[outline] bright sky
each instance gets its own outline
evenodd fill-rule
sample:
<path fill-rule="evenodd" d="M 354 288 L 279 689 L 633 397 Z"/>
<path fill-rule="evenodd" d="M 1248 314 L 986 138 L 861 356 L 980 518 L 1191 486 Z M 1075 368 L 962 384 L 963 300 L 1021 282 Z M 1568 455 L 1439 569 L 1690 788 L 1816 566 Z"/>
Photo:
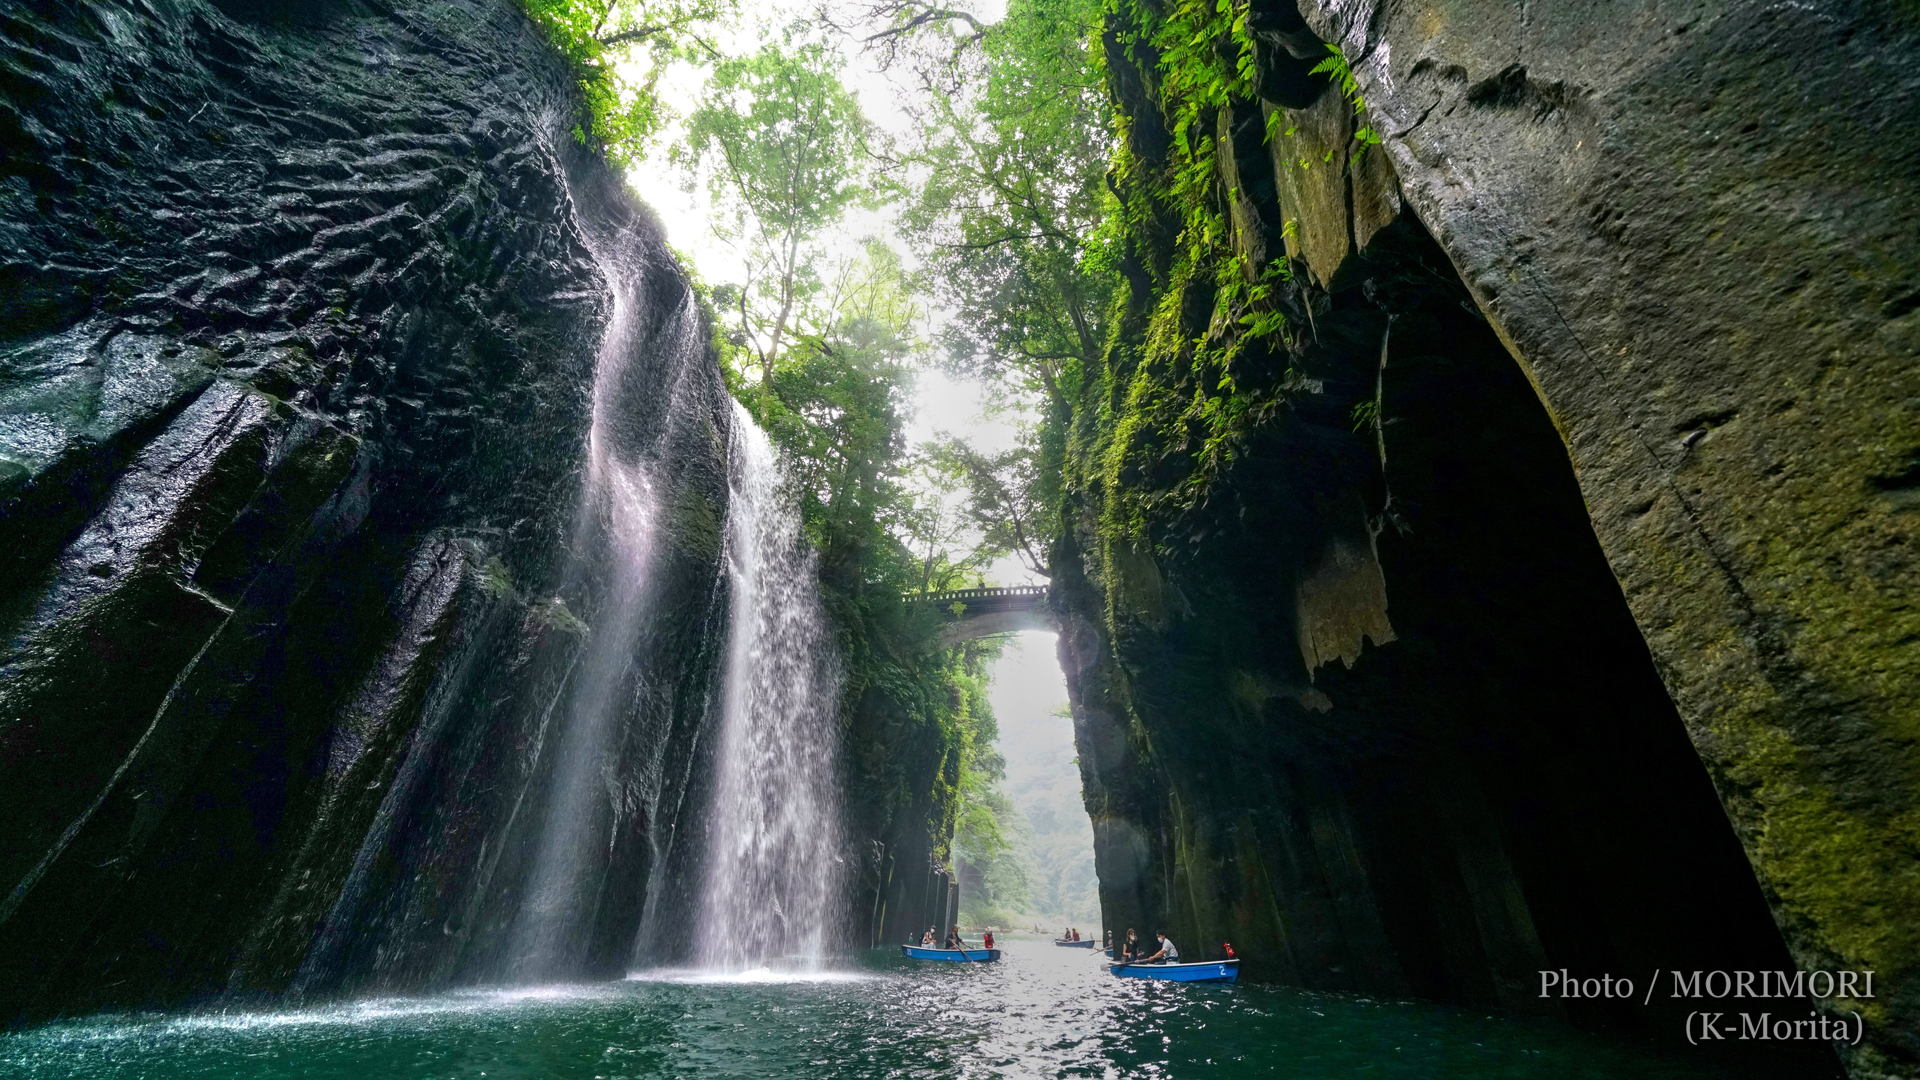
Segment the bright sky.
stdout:
<path fill-rule="evenodd" d="M 707 282 L 738 280 L 745 266 L 740 256 L 717 237 L 708 224 L 713 218 L 711 199 L 703 184 L 689 185 L 684 171 L 666 161 L 665 148 L 679 144 L 684 138 L 677 125 L 662 133 L 662 152 L 633 167 L 628 180 L 660 217 L 673 247 L 691 259 Z M 923 444 L 943 432 L 963 438 L 985 453 L 994 453 L 1011 447 L 1018 430 L 1007 418 L 990 415 L 980 384 L 955 378 L 929 365 L 919 372 L 908 434 L 911 443 Z M 902 103 L 919 91 L 911 81 L 879 69 L 876 55 L 862 50 L 857 40 L 848 39 L 841 49 L 847 64 L 845 78 L 869 120 L 887 134 L 903 138 L 911 136 L 911 124 Z M 814 16 L 819 0 L 747 0 L 748 22 L 719 35 L 722 50 L 738 55 L 750 51 L 794 20 Z M 885 239 L 911 266 L 920 262 L 899 236 L 894 213 L 885 209 L 878 211 L 855 210 L 838 236 L 837 248 L 851 254 L 867 238 Z M 689 64 L 667 72 L 657 85 L 663 102 L 677 115 L 684 116 L 696 106 L 704 86 L 704 71 Z M 1011 556 L 996 561 L 986 573 L 991 584 L 1036 584 L 1041 582 Z M 985 22 L 997 21 L 1004 13 L 1006 0 L 973 0 L 960 5 Z M 835 16 L 844 25 L 851 22 L 844 10 Z"/>

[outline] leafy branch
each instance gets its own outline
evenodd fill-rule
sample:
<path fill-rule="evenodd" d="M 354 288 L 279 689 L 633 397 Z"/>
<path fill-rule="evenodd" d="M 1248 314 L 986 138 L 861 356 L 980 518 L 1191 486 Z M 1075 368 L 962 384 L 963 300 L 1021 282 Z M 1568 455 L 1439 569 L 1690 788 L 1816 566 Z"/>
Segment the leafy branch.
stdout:
<path fill-rule="evenodd" d="M 1342 95 L 1352 106 L 1356 117 L 1361 116 L 1367 108 L 1359 86 L 1357 77 L 1342 50 L 1336 44 L 1326 44 L 1329 55 L 1309 70 L 1313 74 L 1325 74 L 1338 88 Z M 1358 145 L 1349 160 L 1357 160 L 1367 147 L 1380 144 L 1382 139 L 1371 125 L 1362 125 L 1354 133 L 1353 138 Z"/>

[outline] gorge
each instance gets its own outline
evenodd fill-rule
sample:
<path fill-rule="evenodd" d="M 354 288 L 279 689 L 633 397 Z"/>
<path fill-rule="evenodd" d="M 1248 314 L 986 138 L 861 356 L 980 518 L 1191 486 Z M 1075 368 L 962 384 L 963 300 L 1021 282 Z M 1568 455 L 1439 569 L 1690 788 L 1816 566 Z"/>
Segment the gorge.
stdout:
<path fill-rule="evenodd" d="M 1044 98 L 1018 57 L 1073 48 L 1116 144 L 1090 148 L 1097 186 L 1006 156 L 1086 203 L 1063 270 L 1025 218 L 1013 238 L 914 226 L 991 265 L 991 304 L 952 284 L 937 319 L 888 294 L 916 274 L 867 251 L 828 286 L 855 299 L 816 326 L 748 327 L 748 292 L 703 284 L 610 156 L 587 64 L 515 0 L 0 0 L 0 631 L 0 1018 L 25 1033 L 98 1012 L 280 1010 L 605 982 L 582 997 L 622 1039 L 679 1047 L 681 1014 L 739 1030 L 786 1006 L 852 1043 L 938 1045 L 946 1016 L 895 1026 L 927 994 L 991 1012 L 1034 1001 L 1090 1031 L 1155 1024 L 1157 998 L 1077 997 L 1034 982 L 845 989 L 855 954 L 958 922 L 955 843 L 991 782 L 990 640 L 1017 628 L 1057 629 L 1105 926 L 1165 929 L 1198 957 L 1230 937 L 1252 982 L 1223 1038 L 1318 1046 L 1311 1010 L 1381 1063 L 1418 1041 L 1493 1047 L 1486 1075 L 1530 1075 L 1527 1054 L 1635 1076 L 1643 1043 L 1706 1075 L 1920 1077 L 1920 617 L 1915 608 L 1916 379 L 1920 22 L 1909 4 L 1659 4 L 1552 9 L 1504 2 L 1027 0 L 955 32 Z M 898 539 L 931 513 L 906 497 L 905 326 L 962 324 L 956 356 L 1034 407 L 1029 503 L 995 488 L 1043 585 L 984 591 L 984 565 Z M 1721 1000 L 1712 1009 L 1859 1017 L 1861 1038 L 1688 1049 L 1690 998 L 1554 998 L 1539 973 L 1874 971 L 1873 998 Z M 1154 1067 L 1138 1048 L 1064 1051 L 1014 1016 L 983 1069 Z M 871 1075 L 970 1075 L 966 1052 L 927 1051 Z M 1038 292 L 1053 329 L 978 313 Z M 822 997 L 760 997 L 755 979 L 790 976 Z M 617 1075 L 721 1067 L 697 1055 Z"/>

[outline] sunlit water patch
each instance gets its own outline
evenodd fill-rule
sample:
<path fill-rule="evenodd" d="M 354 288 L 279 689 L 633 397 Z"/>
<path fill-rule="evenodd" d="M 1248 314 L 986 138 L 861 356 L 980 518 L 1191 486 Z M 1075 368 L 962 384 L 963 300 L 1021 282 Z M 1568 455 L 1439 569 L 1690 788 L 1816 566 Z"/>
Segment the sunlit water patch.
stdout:
<path fill-rule="evenodd" d="M 809 957 L 804 966 L 798 964 L 787 967 L 762 967 L 741 971 L 694 969 L 658 969 L 634 972 L 627 977 L 630 982 L 652 982 L 688 985 L 775 985 L 860 982 L 882 977 L 869 972 L 812 968 L 812 961 Z"/>
<path fill-rule="evenodd" d="M 1021 939 L 1005 944 L 1005 961 L 996 965 L 918 965 L 876 953 L 852 971 L 785 972 L 773 967 L 721 976 L 689 971 L 643 972 L 620 983 L 461 992 L 438 997 L 371 1000 L 322 1009 L 162 1017 L 103 1016 L 0 1037 L 0 1077 L 42 1080 L 437 1080 L 486 1076 L 490 1080 L 633 1080 L 670 1077 L 943 1078 L 1058 1077 L 1153 1078 L 1285 1076 L 1294 1080 L 1504 1078 L 1693 1080 L 1728 1075 L 1604 1037 L 1433 1006 L 1296 992 L 1259 986 L 1182 985 L 1111 979 L 1086 952 Z"/>

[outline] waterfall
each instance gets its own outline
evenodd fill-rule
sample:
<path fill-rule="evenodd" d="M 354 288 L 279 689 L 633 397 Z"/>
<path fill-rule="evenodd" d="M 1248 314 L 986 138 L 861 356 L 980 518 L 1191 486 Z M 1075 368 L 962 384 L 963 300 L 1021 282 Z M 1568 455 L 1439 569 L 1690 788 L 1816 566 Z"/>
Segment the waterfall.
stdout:
<path fill-rule="evenodd" d="M 553 725 L 548 795 L 520 911 L 513 925 L 506 969 L 516 979 L 546 977 L 579 970 L 589 947 L 612 825 L 608 806 L 615 784 L 621 725 L 632 720 L 644 658 L 637 641 L 651 606 L 648 594 L 659 502 L 648 459 L 660 450 L 622 432 L 622 383 L 637 350 L 633 335 L 633 299 L 618 287 L 596 370 L 581 513 L 574 540 L 575 575 L 598 571 L 604 593 Z M 679 321 L 684 350 L 696 350 L 700 323 L 689 306 Z M 621 281 L 617 268 L 603 263 L 610 280 Z"/>
<path fill-rule="evenodd" d="M 720 634 L 722 611 L 700 609 L 699 593 L 718 599 L 719 566 L 701 582 L 701 554 L 674 553 L 671 513 L 710 504 L 718 517 L 726 486 L 716 440 L 727 426 L 699 305 L 670 264 L 650 260 L 648 239 L 621 233 L 592 246 L 608 295 L 607 315 L 597 353 L 573 520 L 550 584 L 503 601 L 494 639 L 430 706 L 294 982 L 299 990 L 462 981 L 515 984 L 616 974 L 625 970 L 660 855 L 661 836 L 672 830 L 699 727 L 709 712 L 699 639 Z"/>
<path fill-rule="evenodd" d="M 736 406 L 730 467 L 726 550 L 731 605 L 706 841 L 706 864 L 696 919 L 695 957 L 706 968 L 737 971 L 783 956 L 817 966 L 828 950 L 828 936 L 834 925 L 840 853 L 836 723 L 840 673 L 825 624 L 813 554 L 801 531 L 798 508 L 774 448 L 743 408 Z"/>
<path fill-rule="evenodd" d="M 840 676 L 817 587 L 817 568 L 775 448 L 735 402 L 729 423 L 707 353 L 707 323 L 677 277 L 623 253 L 640 245 L 607 243 L 600 263 L 612 299 L 595 370 L 577 509 L 551 596 L 525 597 L 548 628 L 528 655 L 488 652 L 417 733 L 296 983 L 304 990 L 438 980 L 515 984 L 611 975 L 655 955 L 687 957 L 708 970 L 739 971 L 792 955 L 817 965 L 835 927 L 841 862 L 836 729 Z M 492 662 L 530 663 L 538 681 L 509 672 L 525 696 L 497 692 Z M 719 567 L 694 550 L 702 507 L 712 507 Z"/>

